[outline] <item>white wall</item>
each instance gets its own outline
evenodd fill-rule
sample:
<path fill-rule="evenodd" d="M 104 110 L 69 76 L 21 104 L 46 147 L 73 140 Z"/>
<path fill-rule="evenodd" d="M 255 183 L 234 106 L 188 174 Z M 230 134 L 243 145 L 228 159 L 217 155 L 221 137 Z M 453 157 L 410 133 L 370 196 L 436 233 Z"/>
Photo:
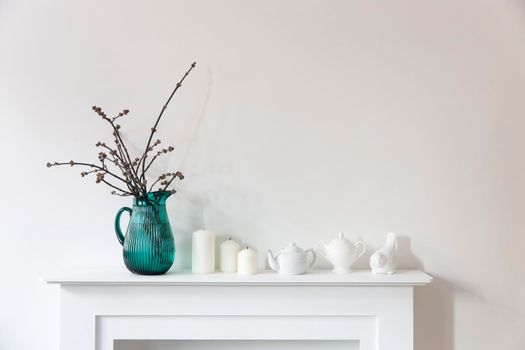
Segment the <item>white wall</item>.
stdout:
<path fill-rule="evenodd" d="M 130 200 L 111 197 L 106 189 L 80 177 L 75 169 L 46 169 L 47 160 L 96 159 L 94 143 L 110 133 L 89 107 L 96 103 L 112 113 L 128 107 L 132 112 L 124 125 L 127 137 L 138 147 L 143 147 L 148 129 L 177 79 L 195 58 L 199 65 L 167 112 L 161 126 L 162 139 L 178 148 L 163 168 L 182 169 L 187 176 L 169 207 L 178 247 L 176 267 L 188 267 L 190 231 L 204 226 L 243 239 L 262 251 L 294 241 L 309 248 L 343 230 L 352 238 L 364 238 L 373 249 L 381 244 L 388 230 L 402 234 L 402 266 L 423 268 L 437 278 L 434 284 L 416 291 L 416 349 L 433 350 L 472 349 L 523 349 L 525 345 L 525 264 L 523 260 L 525 203 L 525 36 L 525 9 L 518 0 L 367 1 L 311 0 L 83 1 L 44 1 L 0 0 L 0 141 L 1 150 L 0 255 L 0 349 L 58 349 L 58 290 L 38 281 L 48 271 L 72 266 L 121 265 L 121 249 L 113 233 L 112 223 L 115 212 Z"/>

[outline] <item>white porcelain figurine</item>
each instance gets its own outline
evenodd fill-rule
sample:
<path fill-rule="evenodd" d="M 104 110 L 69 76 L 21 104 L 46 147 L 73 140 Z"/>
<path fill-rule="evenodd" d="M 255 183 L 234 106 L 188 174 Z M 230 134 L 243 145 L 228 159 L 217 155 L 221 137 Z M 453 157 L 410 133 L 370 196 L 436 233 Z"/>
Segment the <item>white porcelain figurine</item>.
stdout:
<path fill-rule="evenodd" d="M 296 246 L 295 243 L 290 243 L 288 246 L 282 249 L 274 256 L 270 249 L 268 252 L 268 261 L 270 268 L 283 275 L 298 275 L 306 273 L 307 270 L 312 267 L 316 259 L 315 253 L 312 249 L 304 250 Z M 308 259 L 308 254 L 310 254 L 310 259 Z"/>
<path fill-rule="evenodd" d="M 392 232 L 387 234 L 387 238 L 384 246 L 371 255 L 370 260 L 370 266 L 373 273 L 378 274 L 393 274 L 395 271 L 397 263 L 396 255 L 397 247 L 397 241 L 395 233 Z"/>
<path fill-rule="evenodd" d="M 339 233 L 339 237 L 332 240 L 329 244 L 321 243 L 319 246 L 319 253 L 328 260 L 334 266 L 333 273 L 347 273 L 351 272 L 351 267 L 354 262 L 363 255 L 366 250 L 366 245 L 363 241 L 359 240 L 354 243 L 344 237 L 344 233 Z"/>

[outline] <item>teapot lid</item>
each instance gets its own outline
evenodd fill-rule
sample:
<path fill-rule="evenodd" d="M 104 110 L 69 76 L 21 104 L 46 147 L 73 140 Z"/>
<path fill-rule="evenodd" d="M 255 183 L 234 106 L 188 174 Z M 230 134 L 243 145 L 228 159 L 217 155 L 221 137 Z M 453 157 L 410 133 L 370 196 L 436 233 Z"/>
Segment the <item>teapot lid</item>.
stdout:
<path fill-rule="evenodd" d="M 336 244 L 344 244 L 349 243 L 349 240 L 344 237 L 344 233 L 340 232 L 339 231 L 338 237 L 333 239 L 331 243 Z"/>
<path fill-rule="evenodd" d="M 304 252 L 303 249 L 300 248 L 296 246 L 296 245 L 294 242 L 290 242 L 287 247 L 283 248 L 281 251 L 283 253 L 300 253 Z"/>

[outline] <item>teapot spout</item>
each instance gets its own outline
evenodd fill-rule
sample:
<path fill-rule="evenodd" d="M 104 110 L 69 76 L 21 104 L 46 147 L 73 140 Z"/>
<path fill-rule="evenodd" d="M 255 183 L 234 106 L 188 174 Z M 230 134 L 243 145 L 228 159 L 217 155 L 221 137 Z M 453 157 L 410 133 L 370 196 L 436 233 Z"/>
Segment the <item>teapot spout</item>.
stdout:
<path fill-rule="evenodd" d="M 279 270 L 279 265 L 277 259 L 276 259 L 271 251 L 272 250 L 268 250 L 268 254 L 267 252 L 268 257 L 268 261 L 269 267 L 273 270 L 278 272 Z"/>
<path fill-rule="evenodd" d="M 317 249 L 321 256 L 322 256 L 326 259 L 329 260 L 327 256 L 327 248 L 325 243 L 322 242 L 318 245 Z"/>

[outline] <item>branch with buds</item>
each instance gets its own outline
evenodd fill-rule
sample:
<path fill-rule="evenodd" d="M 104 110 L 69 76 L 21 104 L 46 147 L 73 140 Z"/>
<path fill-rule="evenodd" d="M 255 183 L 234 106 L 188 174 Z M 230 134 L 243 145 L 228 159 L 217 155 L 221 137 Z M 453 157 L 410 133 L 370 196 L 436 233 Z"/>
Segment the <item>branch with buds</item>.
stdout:
<path fill-rule="evenodd" d="M 174 151 L 174 147 L 170 146 L 160 149 L 156 148 L 161 144 L 160 138 L 153 142 L 153 136 L 157 132 L 159 123 L 169 103 L 186 78 L 197 64 L 194 62 L 176 85 L 161 110 L 151 130 L 144 152 L 139 157 L 133 157 L 121 136 L 121 125 L 116 121 L 128 115 L 130 111 L 126 108 L 113 117 L 109 117 L 99 106 L 93 106 L 92 110 L 111 126 L 114 146 L 98 141 L 95 146 L 104 149 L 98 153 L 99 164 L 73 161 L 65 162 L 48 162 L 47 167 L 61 166 L 66 165 L 88 168 L 79 174 L 84 177 L 94 174 L 96 183 L 103 183 L 112 188 L 111 194 L 121 196 L 132 196 L 139 197 L 146 196 L 148 192 L 147 179 L 147 172 L 156 160 L 163 155 Z M 175 193 L 175 189 L 168 189 L 175 179 L 183 180 L 184 176 L 178 171 L 174 173 L 163 173 L 149 188 L 150 193 L 158 183 L 158 191 L 168 191 Z"/>

